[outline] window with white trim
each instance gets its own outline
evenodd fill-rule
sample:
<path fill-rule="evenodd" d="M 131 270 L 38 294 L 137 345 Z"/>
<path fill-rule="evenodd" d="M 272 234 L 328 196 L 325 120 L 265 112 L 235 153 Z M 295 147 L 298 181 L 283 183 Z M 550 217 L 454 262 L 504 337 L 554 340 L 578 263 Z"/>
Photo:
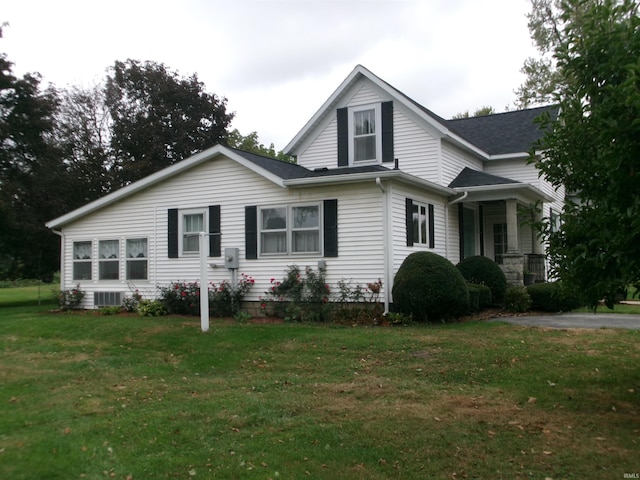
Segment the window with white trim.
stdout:
<path fill-rule="evenodd" d="M 382 158 L 381 111 L 379 104 L 354 107 L 349 108 L 350 119 L 349 124 L 349 158 L 353 159 L 353 164 L 372 163 L 380 162 Z"/>
<path fill-rule="evenodd" d="M 119 240 L 101 240 L 98 244 L 98 264 L 99 280 L 119 280 L 120 254 L 120 245 Z"/>
<path fill-rule="evenodd" d="M 73 242 L 73 280 L 91 280 L 92 276 L 92 241 L 81 241 L 79 242 Z"/>
<path fill-rule="evenodd" d="M 135 238 L 126 240 L 126 280 L 146 280 L 148 277 L 148 242 L 147 238 Z"/>
<path fill-rule="evenodd" d="M 206 209 L 201 209 L 197 210 L 181 210 L 180 227 L 180 237 L 181 245 L 180 250 L 183 255 L 199 254 L 199 233 L 207 231 L 205 227 L 207 218 L 206 217 Z"/>
<path fill-rule="evenodd" d="M 258 223 L 259 228 L 260 250 L 261 255 L 278 255 L 310 253 L 320 253 L 321 249 L 320 236 L 320 206 L 317 204 L 307 205 L 260 207 Z"/>

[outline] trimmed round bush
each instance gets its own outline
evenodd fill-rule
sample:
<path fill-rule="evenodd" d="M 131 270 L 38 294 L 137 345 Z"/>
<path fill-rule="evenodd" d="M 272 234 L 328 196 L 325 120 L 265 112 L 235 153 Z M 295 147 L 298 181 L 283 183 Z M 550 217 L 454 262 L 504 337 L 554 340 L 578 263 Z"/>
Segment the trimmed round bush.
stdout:
<path fill-rule="evenodd" d="M 489 306 L 492 298 L 491 291 L 486 285 L 470 284 L 467 285 L 470 297 L 470 306 L 471 310 L 476 311 L 481 310 Z"/>
<path fill-rule="evenodd" d="M 527 289 L 532 301 L 532 309 L 553 312 L 569 311 L 587 304 L 579 298 L 562 287 L 561 282 L 552 282 L 550 283 L 538 283 L 527 287 Z"/>
<path fill-rule="evenodd" d="M 493 302 L 502 302 L 504 298 L 507 288 L 507 282 L 506 277 L 500 266 L 488 257 L 480 256 L 474 256 L 463 259 L 456 267 L 468 283 L 484 285 L 488 286 L 491 291 Z"/>
<path fill-rule="evenodd" d="M 439 321 L 458 317 L 467 313 L 469 308 L 469 294 L 465 280 L 460 273 L 450 261 L 436 254 L 429 252 L 416 252 L 406 257 L 396 274 L 392 291 L 395 310 L 407 315 L 411 314 L 415 321 Z"/>

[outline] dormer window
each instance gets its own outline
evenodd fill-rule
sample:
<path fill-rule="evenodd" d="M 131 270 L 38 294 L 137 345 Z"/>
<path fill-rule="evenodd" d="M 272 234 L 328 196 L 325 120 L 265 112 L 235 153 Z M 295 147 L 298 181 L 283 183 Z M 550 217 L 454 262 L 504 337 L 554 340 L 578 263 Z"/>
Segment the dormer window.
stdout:
<path fill-rule="evenodd" d="M 380 103 L 340 108 L 337 111 L 338 137 L 338 166 L 354 166 L 370 164 L 378 164 L 384 162 L 393 162 L 393 103 L 389 101 Z"/>

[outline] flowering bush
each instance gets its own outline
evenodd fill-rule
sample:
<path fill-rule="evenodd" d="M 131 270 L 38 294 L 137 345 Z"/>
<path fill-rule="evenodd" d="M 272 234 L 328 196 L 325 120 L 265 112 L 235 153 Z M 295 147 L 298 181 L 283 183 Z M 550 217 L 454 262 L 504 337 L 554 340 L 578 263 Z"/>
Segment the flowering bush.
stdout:
<path fill-rule="evenodd" d="M 336 300 L 335 311 L 333 315 L 334 321 L 338 323 L 355 324 L 379 324 L 382 320 L 382 315 L 384 310 L 379 300 L 379 296 L 382 289 L 383 283 L 381 278 L 374 282 L 367 283 L 366 289 L 359 284 L 353 286 L 349 280 L 342 279 L 338 283 L 338 290 L 336 296 Z"/>
<path fill-rule="evenodd" d="M 211 313 L 217 316 L 231 316 L 239 311 L 241 301 L 255 283 L 253 278 L 242 273 L 235 287 L 229 282 L 224 280 L 217 284 L 210 282 L 208 293 L 208 302 Z M 159 287 L 159 300 L 170 314 L 200 315 L 200 287 L 199 282 L 175 282 L 166 287 Z"/>
<path fill-rule="evenodd" d="M 85 292 L 80 289 L 80 285 L 78 283 L 75 288 L 69 289 L 70 290 L 61 291 L 59 295 L 59 305 L 61 310 L 79 309 L 85 296 Z"/>
<path fill-rule="evenodd" d="M 322 272 L 316 272 L 308 266 L 305 270 L 305 276 L 301 275 L 299 266 L 293 265 L 288 267 L 286 275 L 281 282 L 271 277 L 271 286 L 262 298 L 262 309 L 267 315 L 280 317 L 292 321 L 326 321 L 329 316 L 329 303 L 331 291 Z"/>
<path fill-rule="evenodd" d="M 198 282 L 175 282 L 166 287 L 159 287 L 159 300 L 162 304 L 169 314 L 199 315 L 200 311 L 200 288 Z"/>
<path fill-rule="evenodd" d="M 237 314 L 240 310 L 240 304 L 243 298 L 249 291 L 255 283 L 254 279 L 246 274 L 242 273 L 239 278 L 235 287 L 229 282 L 225 280 L 216 286 L 212 282 L 209 292 L 209 303 L 211 311 L 218 316 L 231 316 Z"/>
<path fill-rule="evenodd" d="M 122 307 L 125 311 L 130 313 L 137 312 L 140 303 L 142 299 L 142 297 L 137 288 L 132 295 L 124 298 Z"/>

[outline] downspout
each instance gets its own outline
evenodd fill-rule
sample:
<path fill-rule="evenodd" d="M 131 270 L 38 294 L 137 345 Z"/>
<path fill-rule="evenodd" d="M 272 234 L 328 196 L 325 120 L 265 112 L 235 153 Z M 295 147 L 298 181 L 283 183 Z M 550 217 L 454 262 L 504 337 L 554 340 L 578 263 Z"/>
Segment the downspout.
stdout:
<path fill-rule="evenodd" d="M 449 207 L 466 199 L 468 195 L 468 191 L 464 191 L 462 195 L 447 203 L 445 210 L 445 230 L 446 234 L 445 249 L 445 254 L 447 259 L 449 259 Z"/>
<path fill-rule="evenodd" d="M 65 266 L 65 259 L 64 255 L 65 249 L 65 236 L 62 231 L 58 231 L 54 229 L 51 229 L 53 233 L 61 237 L 60 256 L 60 291 L 64 290 Z"/>
<path fill-rule="evenodd" d="M 382 183 L 381 178 L 377 177 L 375 181 L 377 186 L 379 187 L 384 196 L 383 205 L 383 271 L 384 299 L 384 312 L 385 314 L 389 313 L 391 285 L 391 270 L 392 252 L 390 251 L 392 239 L 391 238 L 389 212 L 389 193 Z"/>

